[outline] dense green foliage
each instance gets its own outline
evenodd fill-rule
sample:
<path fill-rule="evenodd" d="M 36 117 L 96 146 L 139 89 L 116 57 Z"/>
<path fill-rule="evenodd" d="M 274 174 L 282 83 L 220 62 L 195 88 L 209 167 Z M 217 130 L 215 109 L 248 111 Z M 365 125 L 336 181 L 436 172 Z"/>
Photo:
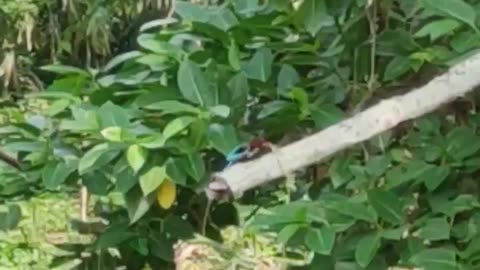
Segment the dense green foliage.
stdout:
<path fill-rule="evenodd" d="M 45 190 L 66 191 L 80 182 L 99 198 L 95 213 L 111 222 L 107 228 L 89 248 L 101 256 L 95 269 L 113 269 L 114 265 L 128 265 L 129 269 L 142 269 L 147 262 L 154 270 L 172 266 L 173 254 L 172 245 L 179 239 L 187 239 L 201 231 L 207 200 L 202 191 L 211 174 L 224 166 L 224 156 L 236 145 L 258 135 L 282 143 L 318 131 L 364 108 L 380 97 L 418 83 L 473 53 L 479 48 L 478 19 L 480 1 L 446 0 L 373 0 L 306 0 L 293 4 L 289 1 L 273 1 L 231 0 L 220 6 L 206 6 L 177 1 L 176 12 L 179 18 L 159 19 L 142 25 L 137 40 L 138 48 L 119 54 L 103 65 L 83 70 L 75 61 L 43 66 L 43 70 L 57 74 L 56 80 L 42 92 L 29 94 L 15 105 L 0 107 L 2 148 L 21 160 L 22 172 L 6 166 L 1 168 L 0 195 L 9 203 Z M 207 237 L 220 239 L 219 228 L 240 223 L 249 234 L 259 230 L 275 232 L 289 250 L 280 256 L 295 257 L 308 251 L 316 253 L 309 269 L 386 269 L 389 265 L 421 266 L 427 269 L 478 269 L 480 242 L 479 188 L 476 179 L 480 166 L 479 118 L 473 98 L 455 106 L 418 119 L 335 156 L 298 174 L 294 185 L 268 185 L 249 192 L 240 201 L 215 204 L 208 216 Z M 111 51 L 104 42 L 98 48 Z M 174 182 L 176 190 L 164 188 Z"/>

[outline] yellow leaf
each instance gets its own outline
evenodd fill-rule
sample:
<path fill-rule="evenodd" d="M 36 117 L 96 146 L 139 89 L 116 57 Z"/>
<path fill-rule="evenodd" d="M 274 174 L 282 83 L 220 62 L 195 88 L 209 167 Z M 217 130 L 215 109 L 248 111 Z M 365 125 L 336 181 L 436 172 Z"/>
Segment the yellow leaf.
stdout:
<path fill-rule="evenodd" d="M 162 183 L 157 190 L 157 201 L 160 206 L 165 209 L 169 209 L 171 207 L 175 200 L 176 196 L 176 187 L 174 183 L 168 179 L 165 179 Z"/>

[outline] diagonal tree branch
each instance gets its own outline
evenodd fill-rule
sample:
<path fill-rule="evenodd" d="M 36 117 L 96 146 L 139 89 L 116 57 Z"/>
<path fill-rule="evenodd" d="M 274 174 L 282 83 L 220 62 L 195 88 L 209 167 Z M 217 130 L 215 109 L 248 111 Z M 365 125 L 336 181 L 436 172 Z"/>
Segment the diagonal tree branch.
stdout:
<path fill-rule="evenodd" d="M 286 174 L 317 162 L 339 151 L 361 142 L 390 129 L 404 121 L 416 118 L 434 110 L 440 106 L 464 95 L 480 85 L 480 53 L 474 55 L 453 67 L 443 74 L 437 77 L 422 87 L 415 89 L 404 95 L 383 100 L 376 105 L 350 118 L 340 122 L 315 134 L 285 146 L 271 153 L 249 162 L 240 163 L 214 175 L 213 181 L 206 188 L 207 195 L 211 198 L 224 198 L 226 194 L 238 196 L 245 191 L 261 185 L 278 178 Z"/>

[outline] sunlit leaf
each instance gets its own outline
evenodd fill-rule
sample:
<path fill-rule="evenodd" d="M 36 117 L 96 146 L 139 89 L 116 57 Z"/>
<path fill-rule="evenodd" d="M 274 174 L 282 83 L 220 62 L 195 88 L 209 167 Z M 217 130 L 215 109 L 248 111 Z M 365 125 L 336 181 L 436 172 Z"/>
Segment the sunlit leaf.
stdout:
<path fill-rule="evenodd" d="M 155 167 L 150 168 L 147 172 L 140 176 L 139 182 L 140 184 L 141 189 L 144 195 L 146 196 L 155 191 L 166 178 L 167 176 L 166 172 L 166 168 L 164 167 L 155 166 Z"/>

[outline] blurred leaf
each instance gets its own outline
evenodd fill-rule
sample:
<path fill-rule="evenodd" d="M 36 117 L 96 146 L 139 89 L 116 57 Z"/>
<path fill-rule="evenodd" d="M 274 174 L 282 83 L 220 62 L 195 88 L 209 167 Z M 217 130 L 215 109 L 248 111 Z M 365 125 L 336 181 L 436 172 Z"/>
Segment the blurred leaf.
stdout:
<path fill-rule="evenodd" d="M 433 248 L 431 249 L 427 249 L 423 250 L 418 253 L 413 255 L 409 260 L 412 263 L 418 266 L 423 267 L 426 269 L 451 270 L 458 269 L 456 259 L 455 251 L 442 248 Z"/>
<path fill-rule="evenodd" d="M 392 59 L 386 67 L 383 80 L 386 81 L 390 81 L 398 78 L 406 73 L 410 70 L 410 62 L 409 58 L 401 56 L 396 56 L 396 57 Z"/>
<path fill-rule="evenodd" d="M 395 225 L 404 222 L 404 215 L 402 212 L 402 204 L 394 194 L 388 191 L 385 191 L 378 189 L 368 191 L 368 199 L 370 203 L 380 217 L 389 222 Z"/>
<path fill-rule="evenodd" d="M 476 30 L 478 29 L 475 24 L 476 18 L 476 14 L 473 7 L 467 3 L 462 0 L 448 0 L 440 1 L 430 0 L 422 0 L 421 3 L 424 7 L 440 15 L 456 19 L 465 23 L 469 25 Z"/>
<path fill-rule="evenodd" d="M 109 189 L 111 182 L 109 178 L 103 172 L 99 171 L 93 171 L 95 172 L 91 172 L 85 173 L 82 177 L 82 182 L 87 188 L 90 193 L 97 195 L 102 195 L 104 196 L 108 194 Z"/>
<path fill-rule="evenodd" d="M 202 106 L 210 106 L 218 104 L 218 98 L 217 93 L 214 93 L 210 87 L 205 76 L 198 66 L 198 65 L 187 59 L 180 64 L 178 71 L 177 79 L 178 85 L 182 94 L 187 100 Z"/>
<path fill-rule="evenodd" d="M 474 154 L 480 150 L 480 142 L 479 138 L 471 128 L 465 127 L 456 127 L 448 133 L 446 139 L 447 141 L 446 152 L 456 160 L 461 160 L 466 158 Z"/>
<path fill-rule="evenodd" d="M 377 253 L 379 248 L 380 248 L 381 242 L 380 243 L 381 238 L 376 234 L 372 234 L 362 237 L 362 238 L 358 243 L 355 250 L 355 259 L 358 264 L 362 267 L 364 268 L 368 266 Z"/>
<path fill-rule="evenodd" d="M 300 83 L 300 77 L 294 67 L 288 64 L 284 64 L 281 69 L 278 75 L 277 82 L 278 87 L 280 93 L 285 93 L 285 91 L 290 89 L 295 86 L 299 81 Z"/>
<path fill-rule="evenodd" d="M 324 1 L 312 0 L 305 0 L 301 5 L 296 15 L 299 21 L 302 21 L 303 25 L 310 35 L 315 36 L 322 27 L 331 26 L 333 23 L 333 18 L 328 15 L 326 7 Z"/>
<path fill-rule="evenodd" d="M 196 153 L 194 154 L 190 154 L 183 157 L 178 160 L 178 163 L 182 169 L 184 171 L 198 182 L 198 181 L 202 180 L 205 175 L 206 171 L 205 170 L 205 166 L 200 154 Z"/>
<path fill-rule="evenodd" d="M 184 116 L 185 117 L 180 117 L 176 118 L 168 123 L 164 129 L 163 132 L 163 138 L 166 140 L 176 135 L 186 129 L 195 119 L 195 118 Z"/>
<path fill-rule="evenodd" d="M 272 72 L 273 56 L 271 50 L 266 48 L 261 48 L 256 52 L 244 68 L 244 70 L 248 78 L 257 80 L 265 82 L 270 78 Z"/>
<path fill-rule="evenodd" d="M 308 247 L 312 250 L 320 254 L 326 255 L 330 254 L 333 248 L 335 241 L 335 232 L 330 228 L 326 226 L 321 227 L 323 228 L 318 229 L 310 228 L 305 236 L 305 242 Z"/>
<path fill-rule="evenodd" d="M 173 100 L 170 100 L 166 101 L 162 101 L 153 103 L 146 106 L 144 107 L 151 110 L 159 110 L 163 112 L 161 113 L 168 114 L 173 114 L 186 113 L 199 114 L 200 110 L 197 108 L 188 104 Z"/>
<path fill-rule="evenodd" d="M 21 208 L 16 204 L 12 204 L 8 205 L 8 211 L 6 212 L 0 212 L 0 230 L 3 231 L 7 231 L 15 229 L 18 225 L 21 219 L 22 215 Z"/>
<path fill-rule="evenodd" d="M 85 77 L 90 77 L 90 74 L 86 71 L 82 69 L 76 67 L 58 64 L 54 64 L 52 65 L 48 65 L 41 67 L 41 69 L 55 73 L 65 75 L 70 74 L 74 74 L 81 75 Z"/>
<path fill-rule="evenodd" d="M 116 105 L 109 101 L 100 107 L 98 111 L 98 116 L 100 120 L 101 126 L 102 128 L 106 128 L 114 126 L 123 128 L 128 127 L 130 118 L 127 112 L 121 107 Z"/>
<path fill-rule="evenodd" d="M 143 55 L 143 53 L 139 51 L 129 51 L 131 52 L 124 53 L 117 56 L 112 59 L 104 66 L 103 71 L 103 72 L 107 72 L 121 64 L 129 60 L 137 58 Z"/>
<path fill-rule="evenodd" d="M 95 146 L 85 153 L 81 158 L 78 165 L 78 170 L 81 175 L 96 168 L 98 168 L 112 160 L 118 153 L 118 151 L 110 148 L 108 144 L 104 143 L 105 144 L 99 144 Z"/>
<path fill-rule="evenodd" d="M 420 228 L 419 233 L 419 237 L 430 240 L 430 241 L 447 240 L 450 238 L 450 226 L 445 217 L 441 218 L 432 218 L 428 220 L 424 226 Z"/>
<path fill-rule="evenodd" d="M 430 165 L 428 169 L 421 174 L 417 180 L 422 181 L 429 191 L 431 192 L 438 188 L 442 183 L 446 180 L 450 173 L 450 168 L 446 166 L 441 167 L 432 165 Z"/>
<path fill-rule="evenodd" d="M 136 223 L 141 217 L 145 215 L 150 208 L 155 199 L 155 194 L 151 192 L 148 196 L 143 196 L 142 191 L 137 188 L 131 188 L 125 196 L 125 200 L 129 218 L 130 220 L 130 224 Z"/>
<path fill-rule="evenodd" d="M 232 38 L 230 45 L 228 49 L 228 60 L 230 65 L 235 71 L 239 71 L 241 69 L 240 60 L 240 53 L 237 45 L 233 39 Z"/>
<path fill-rule="evenodd" d="M 136 174 L 141 168 L 142 168 L 145 163 L 147 154 L 147 152 L 144 148 L 139 145 L 131 145 L 128 149 L 126 155 L 127 153 L 127 159 L 130 166 Z"/>
<path fill-rule="evenodd" d="M 167 176 L 165 167 L 160 167 L 156 166 L 151 168 L 147 171 L 147 172 L 140 176 L 139 182 L 140 184 L 141 189 L 144 195 L 146 196 L 156 190 L 160 185 L 166 178 Z"/>
<path fill-rule="evenodd" d="M 42 175 L 43 183 L 47 189 L 55 189 L 59 186 L 64 183 L 67 178 L 76 168 L 72 168 L 68 166 L 63 162 L 51 161 L 45 165 L 42 171 Z"/>
<path fill-rule="evenodd" d="M 420 37 L 429 36 L 431 41 L 434 41 L 440 37 L 451 33 L 456 29 L 460 27 L 462 25 L 458 21 L 450 19 L 442 19 L 444 20 L 439 20 L 431 22 L 427 24 L 423 27 L 416 33 L 415 34 L 416 37 Z"/>
<path fill-rule="evenodd" d="M 218 151 L 225 155 L 227 155 L 233 148 L 239 144 L 236 132 L 232 125 L 213 124 L 209 126 L 208 135 L 209 140 L 213 147 Z"/>
<path fill-rule="evenodd" d="M 315 128 L 322 129 L 337 123 L 341 120 L 343 119 L 344 115 L 343 111 L 339 109 L 339 108 L 332 104 L 325 104 L 313 109 L 312 110 L 311 112 L 313 120 L 315 124 Z"/>

